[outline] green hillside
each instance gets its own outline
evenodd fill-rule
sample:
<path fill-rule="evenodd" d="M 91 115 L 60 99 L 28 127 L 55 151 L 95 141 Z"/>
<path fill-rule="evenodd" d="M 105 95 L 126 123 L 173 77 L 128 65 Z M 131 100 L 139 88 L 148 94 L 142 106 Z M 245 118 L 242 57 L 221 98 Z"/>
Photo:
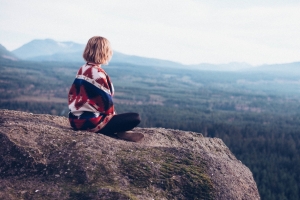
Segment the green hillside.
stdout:
<path fill-rule="evenodd" d="M 300 193 L 300 156 L 300 87 L 299 78 L 288 74 L 276 73 L 269 70 L 240 72 L 218 72 L 132 65 L 126 64 L 114 64 L 103 67 L 111 77 L 116 89 L 115 102 L 118 113 L 133 111 L 140 113 L 142 118 L 141 127 L 161 127 L 201 132 L 206 136 L 222 138 L 225 143 L 236 156 L 240 160 L 250 168 L 258 185 L 262 199 L 300 199 Z M 67 116 L 67 94 L 78 68 L 83 63 L 33 62 L 17 61 L 19 62 L 1 62 L 0 67 L 0 108 Z"/>

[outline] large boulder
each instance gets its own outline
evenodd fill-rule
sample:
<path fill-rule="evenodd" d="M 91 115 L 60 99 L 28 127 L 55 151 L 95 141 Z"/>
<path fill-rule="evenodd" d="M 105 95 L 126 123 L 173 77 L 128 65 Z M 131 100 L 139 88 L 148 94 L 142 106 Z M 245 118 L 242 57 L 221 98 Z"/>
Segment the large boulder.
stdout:
<path fill-rule="evenodd" d="M 120 140 L 116 138 L 84 131 L 74 131 L 70 128 L 68 118 L 49 115 L 41 115 L 16 111 L 0 110 L 0 199 L 129 199 L 243 199 L 247 200 L 254 199 L 260 199 L 257 187 L 250 170 L 238 160 L 235 157 L 221 140 L 217 138 L 207 138 L 198 133 L 159 128 L 136 128 L 135 130 L 145 134 L 145 138 L 141 142 L 136 143 Z"/>

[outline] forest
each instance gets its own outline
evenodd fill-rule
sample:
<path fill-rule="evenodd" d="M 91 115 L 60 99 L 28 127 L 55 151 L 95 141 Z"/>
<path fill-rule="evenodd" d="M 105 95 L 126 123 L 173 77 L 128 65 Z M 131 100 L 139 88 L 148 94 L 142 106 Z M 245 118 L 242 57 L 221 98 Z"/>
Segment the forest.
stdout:
<path fill-rule="evenodd" d="M 116 91 L 114 99 L 116 107 L 118 113 L 131 111 L 140 113 L 142 120 L 140 127 L 161 127 L 198 132 L 208 137 L 220 137 L 238 159 L 242 161 L 252 171 L 262 199 L 267 200 L 279 199 L 283 200 L 300 199 L 300 74 L 299 65 L 281 70 L 276 70 L 279 66 L 228 72 L 164 67 L 142 66 L 120 63 L 114 63 L 103 67 L 110 76 Z M 68 112 L 67 101 L 67 94 L 77 71 L 82 63 L 13 61 L 2 59 L 0 63 L 0 109 L 8 109 L 47 114 L 67 116 Z"/>

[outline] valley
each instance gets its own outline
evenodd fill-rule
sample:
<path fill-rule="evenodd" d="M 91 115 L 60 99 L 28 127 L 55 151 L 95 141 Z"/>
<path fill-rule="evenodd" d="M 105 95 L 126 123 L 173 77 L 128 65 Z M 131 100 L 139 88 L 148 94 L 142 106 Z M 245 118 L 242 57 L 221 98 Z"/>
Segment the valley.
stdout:
<path fill-rule="evenodd" d="M 235 71 L 217 71 L 165 66 L 162 64 L 150 66 L 146 64 L 142 65 L 129 63 L 113 62 L 103 67 L 110 76 L 116 91 L 114 100 L 117 113 L 128 112 L 136 112 L 140 113 L 142 120 L 140 127 L 160 127 L 199 132 L 208 137 L 220 137 L 239 160 L 249 167 L 253 174 L 262 199 L 300 199 L 300 193 L 300 101 L 300 63 L 294 63 L 271 66 L 265 66 Z M 82 62 L 52 62 L 46 61 L 40 62 L 34 61 L 16 60 L 0 58 L 0 108 L 63 116 L 68 116 L 67 95 L 76 73 Z"/>

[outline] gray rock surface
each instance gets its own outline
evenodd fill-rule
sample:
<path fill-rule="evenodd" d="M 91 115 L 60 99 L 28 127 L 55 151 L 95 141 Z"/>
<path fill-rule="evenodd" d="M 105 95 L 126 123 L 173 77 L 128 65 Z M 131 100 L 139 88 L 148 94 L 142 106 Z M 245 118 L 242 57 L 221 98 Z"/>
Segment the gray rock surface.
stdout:
<path fill-rule="evenodd" d="M 0 199 L 143 199 L 226 199 L 260 199 L 256 184 L 250 170 L 238 160 L 235 157 L 221 140 L 217 138 L 207 138 L 198 133 L 159 128 L 137 128 L 133 130 L 146 134 L 145 138 L 139 143 L 128 142 L 104 135 L 81 131 L 74 131 L 70 128 L 68 118 L 49 115 L 40 115 L 16 111 L 0 110 Z"/>

